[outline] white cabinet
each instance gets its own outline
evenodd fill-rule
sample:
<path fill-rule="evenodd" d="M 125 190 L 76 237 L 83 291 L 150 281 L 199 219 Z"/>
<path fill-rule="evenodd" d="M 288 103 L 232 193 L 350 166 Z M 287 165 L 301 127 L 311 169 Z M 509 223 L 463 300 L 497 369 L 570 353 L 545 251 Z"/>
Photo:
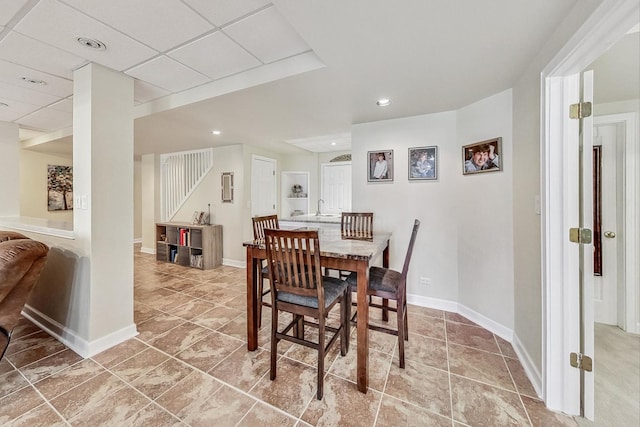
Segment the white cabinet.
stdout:
<path fill-rule="evenodd" d="M 280 216 L 285 217 L 301 215 L 305 215 L 309 213 L 309 172 L 297 171 L 282 171 L 281 176 L 281 199 L 282 199 Z"/>

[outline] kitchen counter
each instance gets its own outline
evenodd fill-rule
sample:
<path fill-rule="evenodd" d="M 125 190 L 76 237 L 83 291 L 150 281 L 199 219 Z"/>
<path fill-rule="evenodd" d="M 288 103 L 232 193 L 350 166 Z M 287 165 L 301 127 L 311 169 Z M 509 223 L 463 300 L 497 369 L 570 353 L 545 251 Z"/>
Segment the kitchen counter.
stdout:
<path fill-rule="evenodd" d="M 279 222 L 292 223 L 305 223 L 328 224 L 335 224 L 339 225 L 341 222 L 341 214 L 321 214 L 319 217 L 314 214 L 308 214 L 306 215 L 301 215 L 284 218 L 280 219 Z"/>

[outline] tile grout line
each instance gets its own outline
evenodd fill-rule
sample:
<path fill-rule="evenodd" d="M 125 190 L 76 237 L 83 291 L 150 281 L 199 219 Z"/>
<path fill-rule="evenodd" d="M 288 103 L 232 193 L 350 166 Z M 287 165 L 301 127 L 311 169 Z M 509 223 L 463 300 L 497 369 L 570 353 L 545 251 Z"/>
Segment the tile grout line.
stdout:
<path fill-rule="evenodd" d="M 16 368 L 19 374 L 26 380 L 28 384 L 44 401 L 44 405 L 48 406 L 52 410 L 63 420 L 68 427 L 70 424 L 65 417 L 63 417 L 60 413 L 51 403 L 35 386 L 20 370 Z M 26 412 L 20 415 L 21 416 L 25 415 L 38 408 L 41 405 L 37 405 L 37 406 Z M 14 367 L 16 366 L 9 361 Z"/>
<path fill-rule="evenodd" d="M 451 378 L 450 356 L 449 353 L 449 341 L 447 331 L 447 324 L 446 313 L 443 317 L 444 325 L 444 332 L 446 349 L 447 357 L 447 370 L 449 386 L 450 407 L 450 411 L 451 423 L 452 427 L 455 427 L 454 413 L 453 400 L 453 392 Z"/>
<path fill-rule="evenodd" d="M 515 389 L 519 400 L 526 415 L 530 425 L 533 426 L 533 423 L 530 416 L 526 406 L 522 398 L 520 391 L 509 366 L 506 360 L 506 357 L 494 333 L 494 340 L 498 346 L 500 352 L 502 357 L 503 362 L 506 367 Z"/>

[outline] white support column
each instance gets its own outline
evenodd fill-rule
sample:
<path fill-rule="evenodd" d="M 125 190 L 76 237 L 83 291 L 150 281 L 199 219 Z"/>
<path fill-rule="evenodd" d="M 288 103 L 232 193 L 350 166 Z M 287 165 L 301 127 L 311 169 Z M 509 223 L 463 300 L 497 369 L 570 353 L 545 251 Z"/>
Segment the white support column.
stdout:
<path fill-rule="evenodd" d="M 87 345 L 85 356 L 91 356 L 137 334 L 133 318 L 133 183 L 133 80 L 129 77 L 96 64 L 88 64 L 74 72 L 73 164 L 74 174 L 74 233 L 78 244 L 89 257 L 87 279 L 81 285 L 81 289 L 74 289 L 74 311 L 84 311 L 86 326 L 76 325 Z"/>
<path fill-rule="evenodd" d="M 158 156 L 154 154 L 142 155 L 141 175 L 142 183 L 142 242 L 141 252 L 151 254 L 155 254 L 156 250 L 155 223 L 159 217 L 158 213 L 159 207 L 159 170 Z"/>
<path fill-rule="evenodd" d="M 19 133 L 17 123 L 0 122 L 0 217 L 17 217 L 20 213 L 19 184 L 20 180 L 19 175 L 19 143 Z"/>

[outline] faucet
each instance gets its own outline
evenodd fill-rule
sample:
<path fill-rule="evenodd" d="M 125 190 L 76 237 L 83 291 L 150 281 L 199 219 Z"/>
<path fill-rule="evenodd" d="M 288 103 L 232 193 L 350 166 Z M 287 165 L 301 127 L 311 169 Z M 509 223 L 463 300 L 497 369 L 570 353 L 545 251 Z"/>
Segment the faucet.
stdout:
<path fill-rule="evenodd" d="M 324 203 L 324 200 L 322 199 L 318 199 L 318 202 L 316 216 L 320 216 L 321 214 L 321 203 Z"/>

